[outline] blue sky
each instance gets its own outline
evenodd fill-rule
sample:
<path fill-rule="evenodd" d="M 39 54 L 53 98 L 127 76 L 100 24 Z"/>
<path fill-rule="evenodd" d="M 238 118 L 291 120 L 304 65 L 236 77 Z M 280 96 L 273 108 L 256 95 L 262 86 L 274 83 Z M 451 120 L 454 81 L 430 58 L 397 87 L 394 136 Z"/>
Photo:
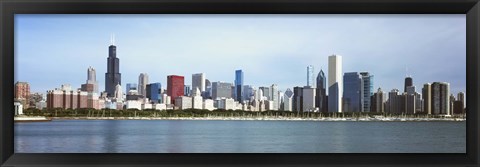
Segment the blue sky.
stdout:
<path fill-rule="evenodd" d="M 120 71 L 122 75 L 122 87 L 125 88 L 126 83 L 137 83 L 139 73 L 148 73 L 151 83 L 159 82 L 166 88 L 166 75 L 185 75 L 185 83 L 191 85 L 191 74 L 202 72 L 206 74 L 206 78 L 213 82 L 220 81 L 234 82 L 235 69 L 244 70 L 245 83 L 256 87 L 277 84 L 281 90 L 306 85 L 307 80 L 306 73 L 308 65 L 314 65 L 316 75 L 321 68 L 328 75 L 328 56 L 335 54 L 343 56 L 343 72 L 367 71 L 374 75 L 374 84 L 375 90 L 380 87 L 387 92 L 394 88 L 402 89 L 407 70 L 412 77 L 418 93 L 425 82 L 450 82 L 452 94 L 466 90 L 466 20 L 464 14 L 452 15 L 26 15 L 15 15 L 15 80 L 29 82 L 32 92 L 45 92 L 66 83 L 70 84 L 75 88 L 86 82 L 88 66 L 96 68 L 99 90 L 103 91 L 107 59 L 111 33 L 115 34 L 117 49 L 117 56 L 120 60 Z"/>

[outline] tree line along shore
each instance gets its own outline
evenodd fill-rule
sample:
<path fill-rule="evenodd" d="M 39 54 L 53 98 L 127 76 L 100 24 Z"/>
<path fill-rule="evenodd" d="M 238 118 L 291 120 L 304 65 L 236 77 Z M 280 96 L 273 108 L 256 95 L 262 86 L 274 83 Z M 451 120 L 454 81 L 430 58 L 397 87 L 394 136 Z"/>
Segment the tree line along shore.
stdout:
<path fill-rule="evenodd" d="M 409 114 L 399 113 L 386 113 L 364 112 L 360 113 L 356 112 L 352 113 L 352 112 L 333 113 L 329 112 L 315 112 L 275 111 L 272 110 L 268 111 L 258 112 L 239 110 L 226 110 L 218 109 L 213 111 L 197 109 L 173 110 L 139 110 L 135 109 L 121 110 L 104 109 L 100 110 L 92 109 L 64 109 L 60 108 L 48 109 L 41 109 L 30 108 L 24 110 L 24 115 L 29 116 L 36 116 L 55 117 L 59 118 L 64 117 L 66 118 L 71 117 L 95 117 L 99 118 L 108 117 L 150 117 L 191 118 L 218 117 L 224 117 L 251 118 L 266 117 L 273 118 L 277 117 L 288 118 L 300 118 L 309 119 L 322 118 L 376 118 L 380 117 L 387 118 L 415 118 L 422 119 L 433 118 L 437 119 L 446 118 L 445 116 L 437 115 L 433 115 L 422 113 Z M 449 119 L 454 118 L 465 119 L 465 115 L 453 115 L 448 117 Z"/>

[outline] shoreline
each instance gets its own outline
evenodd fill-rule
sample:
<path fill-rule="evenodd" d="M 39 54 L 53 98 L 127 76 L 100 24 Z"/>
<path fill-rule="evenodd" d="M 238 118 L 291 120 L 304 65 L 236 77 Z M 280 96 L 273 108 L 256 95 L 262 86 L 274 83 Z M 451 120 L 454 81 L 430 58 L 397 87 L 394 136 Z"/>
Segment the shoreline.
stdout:
<path fill-rule="evenodd" d="M 432 122 L 436 121 L 447 122 L 461 122 L 467 120 L 460 118 L 394 118 L 396 117 L 390 118 L 344 118 L 299 118 L 277 117 L 249 117 L 245 118 L 239 117 L 50 117 L 51 120 L 200 120 L 212 120 L 227 121 L 231 120 L 236 121 L 313 121 L 334 122 L 338 121 L 359 122 Z"/>

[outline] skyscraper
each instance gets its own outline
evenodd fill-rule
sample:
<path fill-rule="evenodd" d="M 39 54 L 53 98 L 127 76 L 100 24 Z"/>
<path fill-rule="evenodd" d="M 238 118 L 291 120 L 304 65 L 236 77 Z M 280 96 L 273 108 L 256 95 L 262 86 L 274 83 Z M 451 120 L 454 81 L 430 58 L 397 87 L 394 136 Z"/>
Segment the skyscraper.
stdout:
<path fill-rule="evenodd" d="M 198 87 L 201 92 L 205 92 L 206 88 L 206 84 L 205 75 L 204 73 L 198 73 L 196 74 L 192 74 L 192 90 L 196 91 L 196 87 L 197 89 Z"/>
<path fill-rule="evenodd" d="M 244 74 L 242 70 L 236 70 L 235 73 L 235 100 L 241 102 L 243 102 L 242 98 L 243 92 L 243 90 Z"/>
<path fill-rule="evenodd" d="M 174 104 L 176 98 L 184 95 L 184 76 L 173 75 L 169 75 L 168 77 L 167 75 L 167 95 L 171 97 L 171 104 Z"/>
<path fill-rule="evenodd" d="M 327 108 L 326 83 L 326 78 L 324 73 L 321 69 L 317 76 L 316 81 L 316 102 L 315 100 L 316 107 L 318 107 L 320 112 L 324 112 L 328 111 Z"/>
<path fill-rule="evenodd" d="M 433 82 L 431 90 L 432 90 L 432 97 L 431 101 L 432 105 L 431 110 L 432 110 L 432 114 L 439 115 L 450 115 L 450 101 L 449 97 L 450 93 L 450 87 L 449 83 L 443 82 Z"/>
<path fill-rule="evenodd" d="M 432 85 L 429 83 L 425 83 L 423 89 L 422 88 L 423 105 L 423 112 L 427 114 L 432 114 Z"/>
<path fill-rule="evenodd" d="M 298 87 L 298 86 L 293 88 L 293 98 L 292 107 L 293 111 L 297 111 L 298 112 L 303 111 L 303 87 Z"/>
<path fill-rule="evenodd" d="M 459 102 L 460 100 L 463 105 L 464 107 L 465 105 L 465 96 L 464 92 L 459 92 L 457 95 L 457 99 Z"/>
<path fill-rule="evenodd" d="M 348 112 L 362 112 L 363 110 L 363 82 L 362 78 L 358 72 L 347 72 L 349 73 L 345 73 L 343 78 L 344 82 L 343 103 L 343 111 Z"/>
<path fill-rule="evenodd" d="M 313 88 L 309 86 L 305 86 L 302 90 L 302 106 L 303 112 L 313 112 L 315 109 L 315 92 L 316 94 L 315 88 Z"/>
<path fill-rule="evenodd" d="M 412 86 L 413 86 L 413 79 L 411 77 L 407 76 L 405 79 L 404 90 L 404 92 L 407 92 L 407 87 Z"/>
<path fill-rule="evenodd" d="M 279 99 L 278 98 L 278 86 L 276 84 L 272 84 L 270 88 L 271 90 L 270 95 L 271 93 L 270 97 L 271 95 L 272 106 L 271 110 L 278 110 Z"/>
<path fill-rule="evenodd" d="M 292 106 L 294 94 L 292 90 L 289 88 L 285 91 L 284 96 L 284 100 L 283 109 L 286 111 L 293 111 Z"/>
<path fill-rule="evenodd" d="M 405 95 L 401 94 L 398 93 L 400 93 L 398 89 L 393 89 L 389 92 L 388 97 L 388 99 L 387 104 L 388 102 L 387 111 L 387 112 L 391 113 L 395 113 L 397 114 L 401 113 L 405 113 Z"/>
<path fill-rule="evenodd" d="M 107 73 L 105 73 L 105 91 L 107 92 L 107 96 L 109 97 L 113 97 L 115 92 L 115 86 L 119 84 L 121 85 L 121 74 L 119 71 L 119 58 L 116 57 L 116 47 L 114 44 L 114 40 L 115 42 L 114 36 L 112 36 L 111 43 L 109 47 L 109 55 L 107 59 Z"/>
<path fill-rule="evenodd" d="M 96 70 L 90 66 L 87 70 L 87 79 L 86 83 L 81 85 L 81 90 L 84 91 L 91 93 L 98 93 L 98 82 L 96 80 Z"/>
<path fill-rule="evenodd" d="M 362 104 L 363 110 L 361 111 L 365 112 L 369 112 L 370 111 L 371 103 L 371 96 L 373 95 L 373 91 L 374 77 L 367 72 L 360 72 L 360 74 L 362 78 L 363 86 L 363 90 L 362 94 L 363 98 Z"/>
<path fill-rule="evenodd" d="M 220 82 L 213 82 L 212 85 L 212 96 L 213 100 L 216 100 L 222 98 L 231 98 L 231 91 L 232 85 L 233 84 L 224 82 L 218 81 Z"/>
<path fill-rule="evenodd" d="M 192 90 L 190 85 L 184 85 L 184 96 L 190 96 L 191 94 L 191 92 Z"/>
<path fill-rule="evenodd" d="M 308 65 L 310 66 L 307 66 L 307 85 L 305 85 L 312 88 L 315 87 L 314 76 L 314 67 L 312 65 Z"/>
<path fill-rule="evenodd" d="M 333 56 L 329 56 L 329 62 L 328 67 L 329 65 L 328 78 L 328 87 L 329 85 L 328 92 L 329 90 L 328 99 L 328 111 L 331 112 L 342 112 L 342 103 L 343 87 L 342 66 L 342 57 L 339 55 L 331 55 Z"/>
<path fill-rule="evenodd" d="M 380 89 L 382 88 L 378 88 L 377 92 L 373 94 L 371 102 L 371 112 L 374 112 L 381 113 L 385 112 L 384 105 L 386 98 L 385 93 Z"/>
<path fill-rule="evenodd" d="M 271 91 L 270 87 L 259 87 L 260 90 L 262 90 L 263 94 L 266 98 L 266 100 L 271 100 Z"/>
<path fill-rule="evenodd" d="M 146 97 L 150 99 L 153 103 L 160 103 L 161 99 L 162 100 L 161 92 L 162 86 L 161 88 L 161 83 L 156 82 L 158 83 L 154 83 L 148 84 L 146 86 Z"/>
<path fill-rule="evenodd" d="M 142 73 L 139 75 L 138 84 L 138 94 L 140 95 L 144 95 L 142 96 L 146 97 L 146 86 L 149 82 L 149 79 L 148 74 L 144 73 Z"/>

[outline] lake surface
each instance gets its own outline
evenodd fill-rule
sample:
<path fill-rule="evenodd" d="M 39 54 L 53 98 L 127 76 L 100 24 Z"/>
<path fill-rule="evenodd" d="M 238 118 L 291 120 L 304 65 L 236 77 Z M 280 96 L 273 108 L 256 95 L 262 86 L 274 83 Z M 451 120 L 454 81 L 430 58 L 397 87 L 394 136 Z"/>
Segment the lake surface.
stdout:
<path fill-rule="evenodd" d="M 218 121 L 178 120 L 54 120 L 49 122 L 15 123 L 15 153 L 22 153 L 466 153 L 466 122 L 342 122 L 304 121 Z"/>

